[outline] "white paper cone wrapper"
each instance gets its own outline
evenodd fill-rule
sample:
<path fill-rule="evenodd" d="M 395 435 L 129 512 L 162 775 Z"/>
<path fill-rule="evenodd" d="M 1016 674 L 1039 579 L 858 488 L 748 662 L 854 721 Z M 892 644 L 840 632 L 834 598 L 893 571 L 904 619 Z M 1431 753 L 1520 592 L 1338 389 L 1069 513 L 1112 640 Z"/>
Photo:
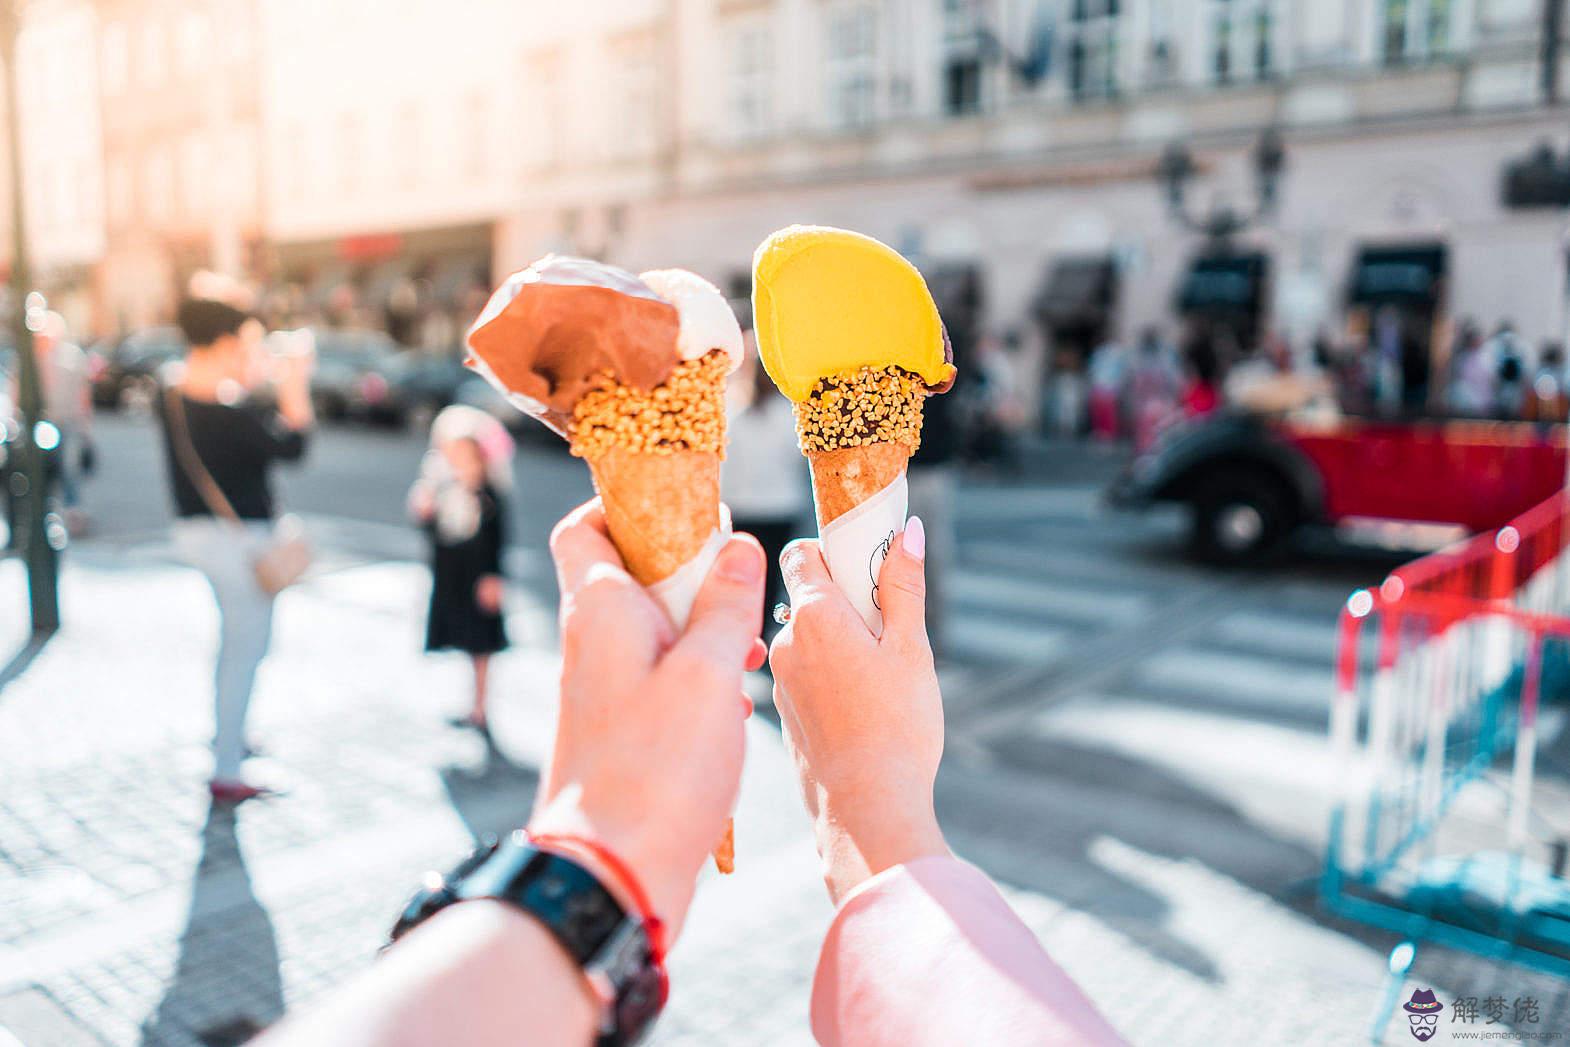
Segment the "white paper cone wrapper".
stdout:
<path fill-rule="evenodd" d="M 728 512 L 722 512 L 721 528 L 715 530 L 697 555 L 671 575 L 647 589 L 669 613 L 678 632 L 685 629 L 696 597 L 718 555 L 731 536 L 732 530 Z"/>
<path fill-rule="evenodd" d="M 878 576 L 894 537 L 903 530 L 908 513 L 908 487 L 903 471 L 895 481 L 866 501 L 827 524 L 820 532 L 820 546 L 831 576 L 876 636 L 881 635 L 883 622 L 877 591 Z"/>

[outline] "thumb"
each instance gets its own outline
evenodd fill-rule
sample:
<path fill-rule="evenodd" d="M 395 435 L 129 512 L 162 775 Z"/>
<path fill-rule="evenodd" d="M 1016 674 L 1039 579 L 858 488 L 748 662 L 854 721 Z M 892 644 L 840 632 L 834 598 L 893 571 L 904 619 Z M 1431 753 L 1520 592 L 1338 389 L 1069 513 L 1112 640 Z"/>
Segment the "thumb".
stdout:
<path fill-rule="evenodd" d="M 709 661 L 717 667 L 727 668 L 734 663 L 739 674 L 761 632 L 765 574 L 765 555 L 759 542 L 749 534 L 737 533 L 721 550 L 695 600 L 687 627 L 671 653 Z"/>
<path fill-rule="evenodd" d="M 904 531 L 882 564 L 879 575 L 878 594 L 884 621 L 884 640 L 899 644 L 912 643 L 926 643 L 925 622 L 925 528 L 919 517 L 911 516 Z"/>

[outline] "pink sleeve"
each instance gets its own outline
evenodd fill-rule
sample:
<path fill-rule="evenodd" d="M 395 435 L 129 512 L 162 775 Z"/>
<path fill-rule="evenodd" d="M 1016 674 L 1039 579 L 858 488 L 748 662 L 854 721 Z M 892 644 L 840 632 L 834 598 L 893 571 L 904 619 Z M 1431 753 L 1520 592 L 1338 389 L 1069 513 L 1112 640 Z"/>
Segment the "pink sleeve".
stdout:
<path fill-rule="evenodd" d="M 901 1045 L 976 1043 L 1014 1047 L 1021 1045 L 1123 1045 L 1123 1041 L 1074 983 L 1052 960 L 984 874 L 967 863 L 948 857 L 927 857 L 889 869 L 858 886 L 841 904 L 821 949 L 811 1000 L 812 1031 L 820 1044 Z"/>

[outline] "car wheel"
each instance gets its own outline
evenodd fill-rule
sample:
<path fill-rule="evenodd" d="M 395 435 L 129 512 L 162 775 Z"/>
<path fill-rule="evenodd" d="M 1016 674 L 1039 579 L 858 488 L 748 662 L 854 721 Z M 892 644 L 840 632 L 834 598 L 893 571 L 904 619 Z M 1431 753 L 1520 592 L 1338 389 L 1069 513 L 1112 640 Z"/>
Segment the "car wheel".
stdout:
<path fill-rule="evenodd" d="M 1295 522 L 1290 495 L 1278 480 L 1264 473 L 1232 472 L 1215 477 L 1205 483 L 1194 497 L 1191 539 L 1192 550 L 1199 559 L 1216 564 L 1259 564 L 1279 553 Z"/>

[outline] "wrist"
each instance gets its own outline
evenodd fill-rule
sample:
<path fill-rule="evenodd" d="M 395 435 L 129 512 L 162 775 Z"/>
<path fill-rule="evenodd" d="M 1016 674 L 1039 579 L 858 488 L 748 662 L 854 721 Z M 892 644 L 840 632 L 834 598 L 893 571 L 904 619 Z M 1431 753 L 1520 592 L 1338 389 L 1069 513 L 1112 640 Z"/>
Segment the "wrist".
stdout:
<path fill-rule="evenodd" d="M 642 890 L 651 914 L 665 928 L 663 948 L 671 946 L 693 893 L 697 870 L 684 871 L 660 844 L 660 837 L 649 832 L 646 821 L 630 825 L 596 812 L 582 801 L 581 790 L 571 785 L 530 819 L 526 831 L 533 837 L 551 837 L 551 846 L 579 861 L 594 874 L 629 912 L 639 907 L 638 891 Z M 611 868 L 600 853 L 571 839 L 575 837 L 594 842 L 616 857 L 625 869 Z"/>
<path fill-rule="evenodd" d="M 886 804 L 859 802 L 844 804 L 820 802 L 815 828 L 817 846 L 823 865 L 823 876 L 832 900 L 836 905 L 859 884 L 888 869 L 924 857 L 950 855 L 930 800 L 916 803 Z"/>

